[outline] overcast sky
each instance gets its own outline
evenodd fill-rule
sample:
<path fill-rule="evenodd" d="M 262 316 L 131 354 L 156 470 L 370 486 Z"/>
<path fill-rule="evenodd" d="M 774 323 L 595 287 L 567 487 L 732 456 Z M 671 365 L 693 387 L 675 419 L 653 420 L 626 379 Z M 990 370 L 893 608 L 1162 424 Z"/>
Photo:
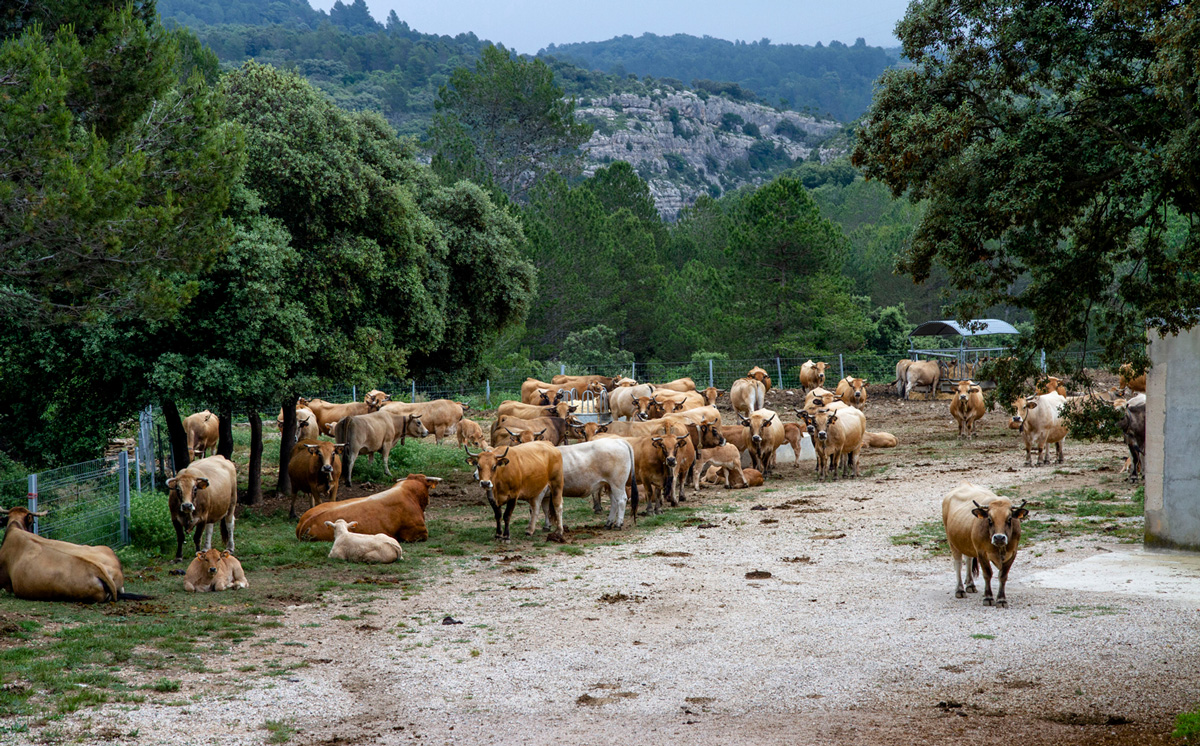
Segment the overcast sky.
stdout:
<path fill-rule="evenodd" d="M 432 2 L 404 2 L 400 0 L 365 0 L 374 17 L 382 23 L 392 9 L 413 28 L 421 32 L 454 35 L 472 30 L 481 38 L 501 43 L 521 53 L 535 53 L 550 44 L 603 40 L 626 34 L 637 36 L 647 32 L 663 35 L 682 33 L 733 40 L 755 41 L 765 37 L 776 43 L 812 44 L 837 40 L 851 45 L 858 36 L 873 46 L 898 46 L 891 31 L 908 6 L 908 0 L 842 0 L 742 0 L 738 2 L 707 0 L 611 0 L 601 3 L 541 0 L 436 0 Z M 314 7 L 328 11 L 335 0 L 309 0 Z"/>

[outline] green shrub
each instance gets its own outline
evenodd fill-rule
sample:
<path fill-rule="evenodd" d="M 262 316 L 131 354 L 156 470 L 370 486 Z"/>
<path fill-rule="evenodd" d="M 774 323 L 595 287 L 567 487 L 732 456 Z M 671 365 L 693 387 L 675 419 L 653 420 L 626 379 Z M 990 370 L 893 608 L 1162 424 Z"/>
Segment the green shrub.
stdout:
<path fill-rule="evenodd" d="M 168 505 L 168 495 L 160 492 L 147 490 L 139 494 L 135 492 L 130 496 L 130 540 L 133 547 L 148 551 L 158 551 L 166 554 L 175 549 L 176 539 Z"/>

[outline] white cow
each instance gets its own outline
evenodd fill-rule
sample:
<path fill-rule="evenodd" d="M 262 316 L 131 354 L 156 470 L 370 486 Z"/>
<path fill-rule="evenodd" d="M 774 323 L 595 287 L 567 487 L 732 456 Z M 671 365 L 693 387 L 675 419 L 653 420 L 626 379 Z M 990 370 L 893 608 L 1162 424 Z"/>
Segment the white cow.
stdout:
<path fill-rule="evenodd" d="M 339 519 L 335 522 L 325 521 L 325 525 L 331 527 L 334 533 L 333 544 L 328 557 L 354 562 L 387 564 L 403 558 L 403 549 L 396 539 L 384 533 L 370 535 L 354 533 L 350 530 L 358 525 L 357 521 L 347 522 L 343 519 Z"/>
<path fill-rule="evenodd" d="M 586 497 L 595 493 L 604 485 L 611 489 L 610 508 L 606 528 L 619 528 L 623 526 L 626 504 L 626 483 L 633 484 L 633 497 L 637 496 L 637 488 L 634 482 L 634 452 L 628 441 L 618 438 L 605 438 L 579 444 L 558 446 L 563 460 L 563 497 Z"/>

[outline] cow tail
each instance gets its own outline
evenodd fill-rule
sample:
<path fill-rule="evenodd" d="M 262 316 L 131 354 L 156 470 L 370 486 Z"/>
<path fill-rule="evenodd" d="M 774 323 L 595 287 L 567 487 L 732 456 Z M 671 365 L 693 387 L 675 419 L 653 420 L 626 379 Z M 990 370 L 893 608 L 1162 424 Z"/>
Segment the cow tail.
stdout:
<path fill-rule="evenodd" d="M 108 571 L 100 565 L 90 560 L 84 559 L 84 561 L 91 565 L 94 569 L 96 576 L 104 586 L 106 594 L 105 601 L 117 601 L 120 597 L 120 590 Z"/>
<path fill-rule="evenodd" d="M 980 567 L 978 559 L 979 558 L 973 557 L 970 564 L 970 576 L 973 578 L 978 577 L 980 573 Z"/>
<path fill-rule="evenodd" d="M 140 594 L 128 593 L 120 591 L 118 595 L 119 600 L 139 601 L 154 600 L 154 596 Z"/>
<path fill-rule="evenodd" d="M 635 464 L 635 458 L 632 446 L 626 443 L 627 450 L 629 455 L 629 469 L 630 467 L 629 479 L 631 483 L 630 496 L 630 502 L 633 518 L 634 525 L 636 525 L 639 499 L 638 485 Z"/>

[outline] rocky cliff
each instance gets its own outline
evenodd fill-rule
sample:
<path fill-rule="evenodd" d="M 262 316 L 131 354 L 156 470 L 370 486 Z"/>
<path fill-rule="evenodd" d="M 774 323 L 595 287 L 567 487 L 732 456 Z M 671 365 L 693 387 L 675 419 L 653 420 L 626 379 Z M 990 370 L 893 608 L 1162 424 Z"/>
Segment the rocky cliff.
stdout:
<path fill-rule="evenodd" d="M 716 196 L 744 185 L 762 183 L 796 160 L 809 159 L 815 148 L 823 160 L 835 154 L 820 144 L 843 126 L 837 122 L 817 119 L 791 111 L 780 111 L 760 104 L 740 102 L 714 95 L 703 96 L 691 91 L 654 91 L 650 95 L 618 94 L 580 100 L 576 117 L 593 125 L 595 132 L 584 148 L 587 164 L 584 174 L 589 176 L 599 167 L 620 159 L 631 163 L 647 181 L 660 213 L 667 219 L 675 219 L 682 208 L 693 203 L 703 193 Z"/>

